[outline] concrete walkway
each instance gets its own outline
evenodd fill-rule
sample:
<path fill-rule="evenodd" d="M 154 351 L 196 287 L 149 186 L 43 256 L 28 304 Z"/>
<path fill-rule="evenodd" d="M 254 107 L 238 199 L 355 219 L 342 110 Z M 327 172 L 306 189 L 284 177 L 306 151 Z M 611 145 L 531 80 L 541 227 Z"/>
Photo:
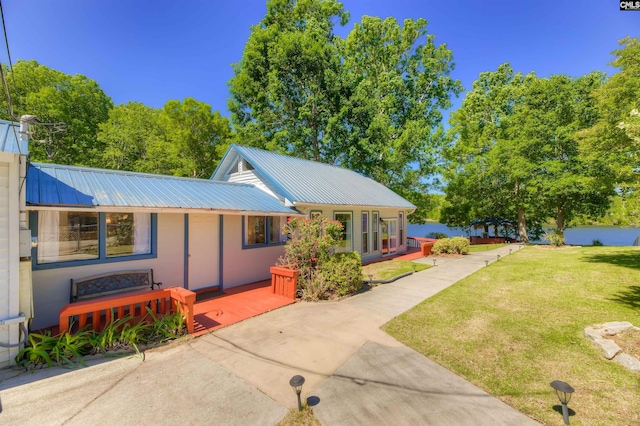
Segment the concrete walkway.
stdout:
<path fill-rule="evenodd" d="M 323 424 L 433 424 L 516 425 L 537 424 L 530 419 L 400 343 L 379 329 L 386 322 L 446 287 L 485 266 L 485 259 L 494 262 L 497 254 L 508 255 L 509 247 L 458 258 L 437 259 L 437 266 L 339 302 L 297 303 L 216 331 L 181 344 L 148 352 L 145 361 L 135 357 L 107 362 L 88 368 L 62 374 L 57 367 L 0 381 L 0 402 L 4 411 L 0 415 L 1 424 L 85 424 L 90 420 L 113 421 L 123 425 L 139 423 L 236 424 L 275 424 L 295 402 L 295 396 L 288 383 L 290 377 L 299 373 L 307 379 L 302 392 L 314 406 L 314 411 Z"/>

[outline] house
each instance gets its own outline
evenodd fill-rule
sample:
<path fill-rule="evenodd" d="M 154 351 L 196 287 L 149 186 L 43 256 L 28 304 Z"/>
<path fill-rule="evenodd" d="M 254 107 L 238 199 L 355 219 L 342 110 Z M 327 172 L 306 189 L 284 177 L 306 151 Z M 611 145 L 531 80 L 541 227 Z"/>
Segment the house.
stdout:
<path fill-rule="evenodd" d="M 23 249 L 30 278 L 23 280 L 34 288 L 21 292 L 33 296 L 33 317 L 29 329 L 36 330 L 57 324 L 59 312 L 70 300 L 70 280 L 114 271 L 153 268 L 155 279 L 167 286 L 180 286 L 197 292 L 220 288 L 229 288 L 270 278 L 269 269 L 284 252 L 286 238 L 280 231 L 287 218 L 296 216 L 307 217 L 322 214 L 345 224 L 343 250 L 355 250 L 368 259 L 406 251 L 406 217 L 415 207 L 389 189 L 362 175 L 339 167 L 294 158 L 256 149 L 232 145 L 210 180 L 31 162 L 26 168 L 26 183 L 19 184 L 20 153 L 4 152 L 0 159 L 10 165 L 0 169 L 0 180 L 14 199 L 11 209 L 10 221 L 0 222 L 9 238 L 10 249 L 0 248 L 0 255 L 10 260 L 13 287 L 18 266 L 17 244 L 20 228 L 24 228 Z M 0 320 L 27 311 L 29 307 L 14 308 L 4 315 L 0 304 Z M 0 342 L 19 339 L 16 326 L 9 337 L 3 335 L 0 324 Z M 0 280 L 0 303 L 6 300 L 6 283 Z M 22 187 L 23 207 L 29 213 L 20 215 L 18 194 Z M 26 127 L 21 135 L 29 134 Z"/>
<path fill-rule="evenodd" d="M 382 184 L 351 170 L 327 164 L 297 158 L 245 146 L 231 145 L 211 178 L 214 182 L 231 182 L 253 184 L 282 203 L 309 217 L 320 214 L 343 223 L 343 251 L 358 251 L 364 261 L 391 254 L 400 253 L 407 251 L 407 215 L 415 210 L 415 206 Z M 252 228 L 261 226 L 261 218 L 244 216 L 243 227 L 248 230 L 244 243 L 249 247 L 263 247 L 263 240 L 256 240 Z"/>
<path fill-rule="evenodd" d="M 22 232 L 26 227 L 26 216 L 24 212 L 24 176 L 28 149 L 26 139 L 16 123 L 0 120 L 0 369 L 9 365 L 20 349 L 20 342 L 26 338 L 24 323 L 31 314 L 29 281 L 30 263 L 20 261 L 22 255 L 20 241 L 28 245 L 29 241 L 20 240 L 26 235 Z"/>

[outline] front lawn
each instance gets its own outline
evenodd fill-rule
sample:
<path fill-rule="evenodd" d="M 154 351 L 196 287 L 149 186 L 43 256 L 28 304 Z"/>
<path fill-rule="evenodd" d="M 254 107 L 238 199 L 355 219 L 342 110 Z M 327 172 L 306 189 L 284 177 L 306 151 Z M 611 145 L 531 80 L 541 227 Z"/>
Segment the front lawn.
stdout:
<path fill-rule="evenodd" d="M 469 250 L 470 254 L 472 252 L 478 252 L 492 250 L 500 248 L 511 245 L 509 244 L 477 244 L 475 245 L 470 245 Z M 515 245 L 514 248 L 518 248 Z"/>
<path fill-rule="evenodd" d="M 562 415 L 553 409 L 559 402 L 549 383 L 554 380 L 564 380 L 576 389 L 569 406 L 575 412 L 570 424 L 611 425 L 640 424 L 640 372 L 633 372 L 603 357 L 592 341 L 583 335 L 584 328 L 590 325 L 613 321 L 628 321 L 640 327 L 640 249 L 628 247 L 592 247 L 552 249 L 547 246 L 518 250 L 450 287 L 388 323 L 384 329 L 392 336 L 531 417 L 546 424 L 562 424 Z"/>
<path fill-rule="evenodd" d="M 429 268 L 429 266 L 425 264 L 403 260 L 388 260 L 367 265 L 362 267 L 363 280 L 368 281 L 369 279 L 369 275 L 373 275 L 373 280 L 384 280 L 409 272 L 414 272 L 414 265 L 417 272 Z"/>

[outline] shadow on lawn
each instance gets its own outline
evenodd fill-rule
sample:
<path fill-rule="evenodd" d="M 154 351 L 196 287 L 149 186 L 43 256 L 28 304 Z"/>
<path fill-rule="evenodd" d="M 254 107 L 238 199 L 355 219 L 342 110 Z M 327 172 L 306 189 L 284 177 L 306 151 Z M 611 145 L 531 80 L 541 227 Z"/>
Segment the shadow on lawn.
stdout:
<path fill-rule="evenodd" d="M 626 305 L 634 309 L 640 309 L 640 286 L 635 285 L 628 288 L 613 295 L 613 296 L 610 300 Z"/>
<path fill-rule="evenodd" d="M 629 251 L 624 251 L 612 253 L 601 253 L 588 255 L 583 257 L 583 260 L 592 263 L 605 263 L 613 265 L 635 269 L 640 269 L 640 251 L 636 250 L 627 250 Z"/>

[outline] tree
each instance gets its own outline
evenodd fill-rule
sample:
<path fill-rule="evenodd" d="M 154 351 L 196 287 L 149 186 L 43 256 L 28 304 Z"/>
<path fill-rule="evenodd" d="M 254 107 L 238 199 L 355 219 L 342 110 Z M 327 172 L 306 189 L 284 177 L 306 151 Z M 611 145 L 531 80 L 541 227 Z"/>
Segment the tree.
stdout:
<path fill-rule="evenodd" d="M 149 107 L 137 102 L 131 102 L 114 107 L 109 113 L 108 120 L 100 124 L 97 140 L 105 146 L 102 157 L 106 168 L 136 171 L 161 171 L 156 169 L 148 170 L 147 164 L 151 161 L 149 157 L 149 145 L 159 142 L 164 136 L 164 130 L 160 125 L 160 110 Z M 169 154 L 165 153 L 162 157 L 166 158 Z"/>
<path fill-rule="evenodd" d="M 450 146 L 443 152 L 447 163 L 443 174 L 446 184 L 445 189 L 447 204 L 442 213 L 442 219 L 449 225 L 468 228 L 472 221 L 479 218 L 494 216 L 517 219 L 520 241 L 528 242 L 530 230 L 536 234 L 540 233 L 539 217 L 532 218 L 533 213 L 539 210 L 531 206 L 538 201 L 526 182 L 532 172 L 532 165 L 526 156 L 526 150 L 521 146 L 524 141 L 513 137 L 512 125 L 517 125 L 512 118 L 521 103 L 526 86 L 536 77 L 532 74 L 525 76 L 514 72 L 509 64 L 501 64 L 495 72 L 482 72 L 466 96 L 460 108 L 451 115 Z"/>
<path fill-rule="evenodd" d="M 106 146 L 102 158 L 107 167 L 134 171 L 165 174 L 190 177 L 207 178 L 211 176 L 228 145 L 231 135 L 229 120 L 220 115 L 218 111 L 212 112 L 209 105 L 188 97 L 185 101 L 169 100 L 162 109 L 156 109 L 134 102 L 117 106 L 110 112 L 108 121 L 100 125 L 98 140 Z"/>
<path fill-rule="evenodd" d="M 197 178 L 209 178 L 213 173 L 222 155 L 228 146 L 231 135 L 230 125 L 228 119 L 220 115 L 219 111 L 212 112 L 210 105 L 187 97 L 184 101 L 171 100 L 166 103 L 161 113 L 161 118 L 167 133 L 167 141 L 171 148 L 178 150 L 179 165 L 171 174 Z"/>
<path fill-rule="evenodd" d="M 32 61 L 18 61 L 11 72 L 5 67 L 7 82 L 12 91 L 13 108 L 15 117 L 11 117 L 7 108 L 0 110 L 1 117 L 11 121 L 24 114 L 35 115 L 42 123 L 55 123 L 62 122 L 66 124 L 66 131 L 53 134 L 51 126 L 35 126 L 32 140 L 42 142 L 30 144 L 31 159 L 38 161 L 53 161 L 64 164 L 73 164 L 91 166 L 101 165 L 101 154 L 104 147 L 96 138 L 99 124 L 107 120 L 109 111 L 113 106 L 111 99 L 105 94 L 96 82 L 82 75 L 71 76 Z M 3 105 L 7 105 L 5 93 Z"/>
<path fill-rule="evenodd" d="M 562 75 L 554 75 L 547 79 L 536 78 L 528 85 L 522 104 L 512 119 L 520 125 L 514 128 L 514 137 L 520 139 L 529 149 L 528 159 L 534 166 L 533 174 L 528 181 L 529 186 L 534 188 L 547 216 L 555 219 L 557 235 L 563 236 L 567 223 L 577 215 L 582 214 L 591 217 L 601 216 L 609 206 L 609 198 L 613 193 L 613 181 L 610 167 L 605 162 L 589 160 L 580 150 L 576 136 L 577 132 L 594 124 L 598 116 L 594 99 L 592 95 L 604 80 L 604 74 L 595 72 L 575 79 Z"/>
<path fill-rule="evenodd" d="M 449 164 L 445 177 L 447 181 L 446 195 L 449 205 L 443 212 L 448 224 L 467 227 L 473 219 L 488 216 L 517 217 L 521 241 L 528 241 L 528 231 L 533 231 L 535 236 L 539 235 L 542 224 L 549 218 L 555 218 L 558 234 L 562 235 L 568 222 L 577 215 L 599 216 L 604 213 L 609 204 L 609 197 L 612 193 L 611 167 L 601 161 L 589 161 L 589 157 L 579 146 L 576 137 L 578 131 L 593 124 L 598 117 L 592 93 L 603 83 L 603 73 L 594 73 L 575 79 L 560 75 L 540 79 L 533 74 L 524 76 L 514 73 L 507 63 L 494 72 L 481 74 L 463 102 L 462 107 L 452 115 L 453 144 L 446 152 Z"/>
<path fill-rule="evenodd" d="M 344 166 L 370 176 L 413 201 L 419 208 L 413 216 L 426 219 L 428 197 L 424 196 L 427 186 L 425 177 L 434 173 L 437 150 L 442 142 L 444 133 L 440 127 L 441 110 L 450 107 L 450 96 L 462 92 L 460 82 L 449 77 L 453 64 L 451 52 L 445 45 L 436 46 L 433 35 L 428 35 L 425 20 L 405 20 L 403 27 L 393 18 L 385 19 L 364 17 L 344 40 L 333 34 L 334 22 L 346 23 L 348 16 L 339 2 L 332 0 L 272 0 L 267 3 L 267 15 L 253 29 L 240 63 L 235 66 L 235 75 L 229 82 L 231 98 L 229 103 L 234 127 L 243 142 L 305 158 Z"/>
<path fill-rule="evenodd" d="M 324 158 L 324 137 L 329 119 L 335 114 L 339 97 L 339 57 L 335 43 L 338 38 L 333 35 L 334 19 L 338 19 L 343 26 L 349 18 L 341 3 L 333 0 L 269 0 L 267 4 L 267 14 L 258 25 L 254 26 L 245 48 L 241 62 L 234 66 L 235 75 L 229 82 L 230 97 L 229 106 L 234 127 L 243 142 L 259 147 L 289 153 L 304 158 L 318 161 Z"/>
<path fill-rule="evenodd" d="M 442 119 L 441 110 L 451 107 L 450 97 L 463 91 L 460 82 L 449 77 L 454 65 L 451 51 L 444 45 L 435 46 L 434 35 L 428 34 L 426 19 L 406 19 L 402 26 L 393 18 L 383 19 L 365 16 L 361 23 L 356 23 L 346 40 L 343 52 L 343 84 L 347 95 L 339 114 L 331 121 L 328 133 L 333 141 L 332 161 L 361 172 L 386 185 L 415 203 L 419 207 L 412 216 L 425 220 L 428 209 L 423 196 L 428 186 L 424 178 L 434 174 L 439 151 L 444 140 L 444 133 L 440 125 Z"/>

